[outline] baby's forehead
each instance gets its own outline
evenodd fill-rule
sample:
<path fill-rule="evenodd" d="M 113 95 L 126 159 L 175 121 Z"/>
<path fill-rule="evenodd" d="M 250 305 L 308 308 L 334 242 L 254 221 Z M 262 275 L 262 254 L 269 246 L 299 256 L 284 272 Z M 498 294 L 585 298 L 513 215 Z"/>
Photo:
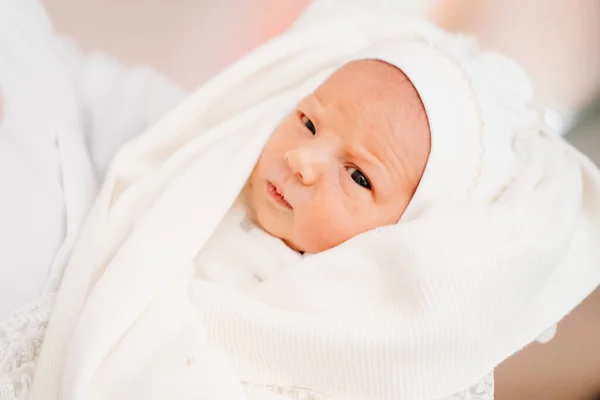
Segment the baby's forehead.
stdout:
<path fill-rule="evenodd" d="M 317 91 L 333 87 L 346 93 L 357 92 L 376 93 L 382 90 L 387 91 L 404 86 L 412 86 L 409 80 L 400 69 L 383 61 L 368 59 L 362 59 L 346 63 L 336 70 L 317 89 Z"/>
<path fill-rule="evenodd" d="M 424 108 L 418 93 L 406 75 L 398 68 L 385 62 L 377 60 L 366 59 L 349 62 L 338 69 L 315 90 L 311 97 L 322 107 L 326 109 L 334 109 L 343 115 L 366 115 L 372 122 L 376 122 L 377 117 L 387 117 L 401 119 L 409 114 L 425 115 Z"/>

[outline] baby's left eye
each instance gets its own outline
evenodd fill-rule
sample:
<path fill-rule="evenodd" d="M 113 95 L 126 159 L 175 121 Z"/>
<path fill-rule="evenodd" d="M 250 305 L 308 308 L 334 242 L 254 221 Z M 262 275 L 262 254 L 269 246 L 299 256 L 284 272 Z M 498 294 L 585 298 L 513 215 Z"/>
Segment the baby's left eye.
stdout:
<path fill-rule="evenodd" d="M 314 135 L 316 134 L 316 129 L 313 123 L 306 115 L 302 113 L 301 116 L 301 120 L 305 127 Z"/>
<path fill-rule="evenodd" d="M 364 188 L 368 190 L 371 190 L 371 185 L 368 179 L 367 178 L 361 171 L 354 167 L 348 167 L 347 170 L 354 181 L 356 183 Z"/>

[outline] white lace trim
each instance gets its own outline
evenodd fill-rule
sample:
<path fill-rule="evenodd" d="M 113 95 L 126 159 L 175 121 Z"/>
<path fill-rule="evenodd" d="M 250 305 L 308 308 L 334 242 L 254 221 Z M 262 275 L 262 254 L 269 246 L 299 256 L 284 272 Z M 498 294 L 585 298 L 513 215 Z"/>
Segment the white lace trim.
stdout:
<path fill-rule="evenodd" d="M 48 295 L 38 299 L 15 311 L 6 318 L 0 322 L 0 400 L 25 400 L 32 383 L 35 370 L 35 365 L 41 346 L 54 300 L 54 295 Z"/>
<path fill-rule="evenodd" d="M 295 387 L 283 387 L 271 385 L 259 385 L 247 384 L 250 386 L 260 389 L 264 389 L 293 400 L 344 400 L 340 398 L 337 399 L 322 393 L 303 388 Z M 494 380 L 493 371 L 474 385 L 463 391 L 443 400 L 494 400 Z"/>
<path fill-rule="evenodd" d="M 298 400 L 335 400 L 334 398 L 326 395 L 319 392 L 307 389 L 296 387 L 283 387 L 271 385 L 265 385 L 249 384 L 246 385 L 259 389 L 267 390 L 269 391 L 289 399 Z"/>
<path fill-rule="evenodd" d="M 494 400 L 494 375 L 492 371 L 482 379 L 474 385 L 464 391 L 456 394 L 446 400 Z"/>

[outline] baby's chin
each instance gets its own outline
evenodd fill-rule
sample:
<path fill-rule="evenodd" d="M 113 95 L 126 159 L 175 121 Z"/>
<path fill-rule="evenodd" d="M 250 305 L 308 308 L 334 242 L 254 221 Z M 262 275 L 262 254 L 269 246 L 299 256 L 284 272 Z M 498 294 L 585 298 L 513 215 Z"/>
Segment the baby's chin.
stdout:
<path fill-rule="evenodd" d="M 297 242 L 288 238 L 288 235 L 284 234 L 284 227 L 280 224 L 273 220 L 273 216 L 268 215 L 264 215 L 261 209 L 254 206 L 253 202 L 250 200 L 245 203 L 247 215 L 256 226 L 273 237 L 281 240 L 286 246 L 295 251 L 301 253 L 307 252 L 304 247 Z"/>
<path fill-rule="evenodd" d="M 318 235 L 312 234 L 306 235 L 299 235 L 300 237 L 296 241 L 283 239 L 282 240 L 288 247 L 300 253 L 317 254 L 331 249 L 341 244 L 350 238 L 340 238 L 336 239 L 331 237 L 325 238 L 319 238 Z"/>
<path fill-rule="evenodd" d="M 324 242 L 326 241 L 315 240 L 314 237 L 303 240 L 302 235 L 289 235 L 284 233 L 293 232 L 293 227 L 288 225 L 287 229 L 278 224 L 271 226 L 269 218 L 261 221 L 260 212 L 257 215 L 255 222 L 261 229 L 270 235 L 281 240 L 288 248 L 302 254 L 306 253 L 311 254 L 319 253 L 336 246 L 334 244 Z"/>
<path fill-rule="evenodd" d="M 303 254 L 308 253 L 314 254 L 316 252 L 309 250 L 314 247 L 309 245 L 308 246 L 300 241 L 292 239 L 287 235 L 283 234 L 283 227 L 278 224 L 275 226 L 271 226 L 269 219 L 261 221 L 261 218 L 259 217 L 260 213 L 258 213 L 255 222 L 262 230 L 266 232 L 270 235 L 280 240 L 290 249 Z"/>
<path fill-rule="evenodd" d="M 305 247 L 300 246 L 293 242 L 285 239 L 283 238 L 279 238 L 286 246 L 295 251 L 303 254 L 306 253 L 310 253 L 303 248 Z"/>

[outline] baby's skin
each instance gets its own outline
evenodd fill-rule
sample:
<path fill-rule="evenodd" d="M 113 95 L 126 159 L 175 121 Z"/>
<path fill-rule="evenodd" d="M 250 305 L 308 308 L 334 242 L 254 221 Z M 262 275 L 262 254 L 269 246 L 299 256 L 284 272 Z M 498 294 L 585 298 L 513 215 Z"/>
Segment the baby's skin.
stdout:
<path fill-rule="evenodd" d="M 415 88 L 406 76 L 396 67 L 377 60 L 357 60 L 342 66 L 312 93 L 301 101 L 276 129 L 266 144 L 250 177 L 246 195 L 247 207 L 252 218 L 265 231 L 282 240 L 293 250 L 315 254 L 334 247 L 361 233 L 378 227 L 397 223 L 408 205 L 422 177 L 430 151 L 430 133 L 425 109 Z"/>

